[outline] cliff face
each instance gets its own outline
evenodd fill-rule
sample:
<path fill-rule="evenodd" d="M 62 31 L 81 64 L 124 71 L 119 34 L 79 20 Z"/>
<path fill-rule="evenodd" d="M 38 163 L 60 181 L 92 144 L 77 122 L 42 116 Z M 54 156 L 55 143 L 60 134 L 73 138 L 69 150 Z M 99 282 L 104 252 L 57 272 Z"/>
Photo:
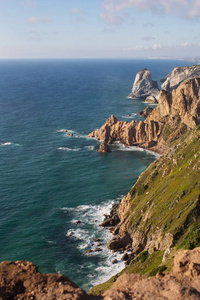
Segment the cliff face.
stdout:
<path fill-rule="evenodd" d="M 37 267 L 31 263 L 26 261 L 10 262 L 4 262 L 0 264 L 0 300 L 13 299 L 23 300 L 28 299 L 32 300 L 37 299 L 50 300 L 48 299 L 73 300 L 82 300 L 86 299 L 95 300 L 114 300 L 118 299 L 122 300 L 141 299 L 145 300 L 154 299 L 167 299 L 196 300 L 200 298 L 200 248 L 197 248 L 192 251 L 180 251 L 174 259 L 174 266 L 172 270 L 169 274 L 159 273 L 155 276 L 150 278 L 144 278 L 138 274 L 131 274 L 125 273 L 121 275 L 109 290 L 98 296 L 90 296 L 80 289 L 66 277 L 62 275 L 52 274 L 43 274 L 39 273 Z"/>
<path fill-rule="evenodd" d="M 89 137 L 93 137 L 100 140 L 103 140 L 111 144 L 115 141 L 119 141 L 127 146 L 136 145 L 147 148 L 155 147 L 155 145 L 165 146 L 174 139 L 181 135 L 183 131 L 196 127 L 200 122 L 200 78 L 195 78 L 183 83 L 175 90 L 171 92 L 161 91 L 158 100 L 158 105 L 150 114 L 145 121 L 133 121 L 130 123 L 117 120 L 113 115 L 111 116 L 101 128 L 89 134 Z"/>
<path fill-rule="evenodd" d="M 200 244 L 200 153 L 199 149 L 200 143 L 200 78 L 195 78 L 181 84 L 176 90 L 171 91 L 161 91 L 158 101 L 158 105 L 146 119 L 143 123 L 134 121 L 130 123 L 119 121 L 113 116 L 98 130 L 89 135 L 98 139 L 106 140 L 110 143 L 117 140 L 127 145 L 137 145 L 154 149 L 160 145 L 169 147 L 166 154 L 160 157 L 142 173 L 131 190 L 122 200 L 115 212 L 114 216 L 110 216 L 110 224 L 112 224 L 112 218 L 119 221 L 113 229 L 113 237 L 108 244 L 108 248 L 115 250 L 119 250 L 123 249 L 132 252 L 128 256 L 127 264 L 129 264 L 126 270 L 134 273 L 137 272 L 148 275 L 150 274 L 150 266 L 162 266 L 161 254 L 164 258 L 165 251 L 173 252 L 178 246 L 188 244 L 190 248 Z M 142 263 L 138 265 L 140 258 L 147 261 L 146 267 Z M 191 229 L 194 224 L 195 230 Z M 196 236 L 192 236 L 194 231 Z"/>
<path fill-rule="evenodd" d="M 195 78 L 200 76 L 200 65 L 193 65 L 195 66 L 187 67 L 178 67 L 174 68 L 174 70 L 164 78 L 159 81 L 163 82 L 163 83 L 161 87 L 162 89 L 167 91 L 171 91 L 176 88 L 183 82 L 190 79 Z"/>
<path fill-rule="evenodd" d="M 151 95 L 157 97 L 157 96 L 159 93 L 158 85 L 157 82 L 152 80 L 151 74 L 149 70 L 147 69 L 143 69 L 137 73 L 133 86 L 132 91 L 129 95 L 129 97 L 134 98 L 145 98 Z"/>

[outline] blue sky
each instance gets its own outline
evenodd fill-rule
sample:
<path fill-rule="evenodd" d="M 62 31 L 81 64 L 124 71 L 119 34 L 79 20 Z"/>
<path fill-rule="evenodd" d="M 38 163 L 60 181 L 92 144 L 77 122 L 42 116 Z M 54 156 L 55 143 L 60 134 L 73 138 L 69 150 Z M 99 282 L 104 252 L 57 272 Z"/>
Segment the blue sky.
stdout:
<path fill-rule="evenodd" d="M 200 0 L 80 0 L 0 0 L 0 58 L 111 58 L 164 57 L 200 57 Z"/>

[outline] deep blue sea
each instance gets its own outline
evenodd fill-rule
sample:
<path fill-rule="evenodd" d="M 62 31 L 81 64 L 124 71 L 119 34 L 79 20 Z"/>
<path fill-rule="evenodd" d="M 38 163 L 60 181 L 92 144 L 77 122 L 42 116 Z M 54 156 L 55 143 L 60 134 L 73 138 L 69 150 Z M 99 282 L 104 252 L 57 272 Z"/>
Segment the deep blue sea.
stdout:
<path fill-rule="evenodd" d="M 0 260 L 29 260 L 36 264 L 41 272 L 48 273 L 61 273 L 68 276 L 82 288 L 86 289 L 107 279 L 123 268 L 123 264 L 120 260 L 121 255 L 113 253 L 106 248 L 106 243 L 112 236 L 110 232 L 98 226 L 114 203 L 128 192 L 139 176 L 157 156 L 152 153 L 134 148 L 127 149 L 119 145 L 114 146 L 112 154 L 101 154 L 95 151 L 99 146 L 99 142 L 86 137 L 90 132 L 100 127 L 112 113 L 120 120 L 130 121 L 134 118 L 138 120 L 143 119 L 135 114 L 147 106 L 143 100 L 126 98 L 131 91 L 136 72 L 145 67 L 151 71 L 153 79 L 158 80 L 165 76 L 176 66 L 192 65 L 192 62 L 169 60 L 0 60 L 0 240 Z M 87 249 L 93 249 L 100 247 L 103 251 L 87 254 Z M 101 245 L 97 246 L 93 238 L 101 238 Z M 119 262 L 113 266 L 112 260 L 117 257 Z M 78 224 L 74 224 L 77 220 L 82 221 Z M 68 135 L 73 132 L 73 136 Z"/>

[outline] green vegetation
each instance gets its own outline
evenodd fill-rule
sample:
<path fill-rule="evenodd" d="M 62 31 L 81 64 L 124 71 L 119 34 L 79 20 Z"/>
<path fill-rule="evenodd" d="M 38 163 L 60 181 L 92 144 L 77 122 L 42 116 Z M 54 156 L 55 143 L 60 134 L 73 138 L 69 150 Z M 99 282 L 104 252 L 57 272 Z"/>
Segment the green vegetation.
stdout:
<path fill-rule="evenodd" d="M 143 184 L 139 187 L 138 191 L 138 195 L 142 195 L 148 187 L 149 186 Z"/>
<path fill-rule="evenodd" d="M 199 158 L 200 157 L 199 146 L 200 135 L 198 129 L 191 134 L 192 135 L 186 136 L 185 142 L 165 156 L 161 157 L 142 174 L 137 182 L 134 186 L 131 191 L 132 198 L 130 202 L 131 209 L 129 215 L 130 225 L 132 229 L 136 228 L 141 232 L 145 232 L 146 228 L 151 228 L 151 232 L 153 232 L 158 228 L 163 230 L 163 234 L 170 232 L 175 236 L 176 244 L 179 238 L 179 233 L 183 234 L 192 223 L 200 221 L 199 219 L 198 208 L 200 204 L 199 196 L 200 192 Z M 151 216 L 148 218 L 142 218 L 148 211 Z"/>
<path fill-rule="evenodd" d="M 151 235 L 155 233 L 159 230 L 164 237 L 167 233 L 174 237 L 171 252 L 163 264 L 164 251 L 154 251 L 151 254 L 146 250 L 139 253 L 121 273 L 113 277 L 105 283 L 93 288 L 89 293 L 93 295 L 99 295 L 104 291 L 112 286 L 122 272 L 133 273 L 137 273 L 147 276 L 153 276 L 160 272 L 167 272 L 172 268 L 174 256 L 179 249 L 191 249 L 200 246 L 200 175 L 199 171 L 200 167 L 200 124 L 195 130 L 186 131 L 184 125 L 179 132 L 175 132 L 173 138 L 169 139 L 169 135 L 173 133 L 171 128 L 166 123 L 162 133 L 168 142 L 171 148 L 168 154 L 160 157 L 143 172 L 136 183 L 132 188 L 130 192 L 131 197 L 130 204 L 130 208 L 126 215 L 130 231 L 137 231 L 143 239 L 147 235 Z"/>
<path fill-rule="evenodd" d="M 154 276 L 159 272 L 163 272 L 168 268 L 164 265 L 162 266 L 160 266 L 152 270 L 149 274 L 149 276 Z"/>
<path fill-rule="evenodd" d="M 150 255 L 151 254 L 145 254 L 149 252 L 147 251 L 144 251 L 140 254 L 134 259 L 131 262 L 126 268 L 125 271 L 129 273 L 138 273 L 142 275 L 150 276 L 151 272 L 157 268 L 162 264 L 162 260 L 164 251 L 155 251 Z M 143 261 L 142 258 L 145 257 L 145 258 Z"/>
<path fill-rule="evenodd" d="M 178 249 L 182 249 L 180 248 L 187 249 L 193 249 L 200 246 L 200 224 L 196 224 L 198 223 L 194 224 L 190 227 L 188 232 L 182 242 L 179 244 Z"/>
<path fill-rule="evenodd" d="M 98 296 L 104 292 L 105 291 L 109 289 L 117 279 L 121 273 L 119 273 L 109 279 L 108 281 L 102 284 L 97 285 L 91 289 L 90 289 L 88 293 L 89 295 Z"/>

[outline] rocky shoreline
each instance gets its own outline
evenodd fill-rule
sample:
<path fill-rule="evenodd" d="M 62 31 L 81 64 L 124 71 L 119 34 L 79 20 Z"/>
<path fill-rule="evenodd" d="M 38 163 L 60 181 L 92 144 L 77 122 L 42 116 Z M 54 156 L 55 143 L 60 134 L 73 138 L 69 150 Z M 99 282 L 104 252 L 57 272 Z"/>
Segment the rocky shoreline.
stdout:
<path fill-rule="evenodd" d="M 145 121 L 121 122 L 113 114 L 101 128 L 92 132 L 88 136 L 103 141 L 99 152 L 109 152 L 109 144 L 119 142 L 126 146 L 137 146 L 158 153 L 163 154 L 142 173 L 128 194 L 118 203 L 113 205 L 109 214 L 100 225 L 111 231 L 114 237 L 106 244 L 110 250 L 125 252 L 120 260 L 125 261 L 126 269 L 106 283 L 93 288 L 88 294 L 82 290 L 67 277 L 59 274 L 41 274 L 32 263 L 24 261 L 4 262 L 0 263 L 0 300 L 13 299 L 78 299 L 102 299 L 106 300 L 127 299 L 182 299 L 193 300 L 200 299 L 200 248 L 194 248 L 199 246 L 200 234 L 200 153 L 199 149 L 200 135 L 200 78 L 192 77 L 199 72 L 200 66 L 189 69 L 181 69 L 171 73 L 164 81 L 168 80 L 167 87 L 171 88 L 174 81 L 177 89 L 161 91 L 156 95 L 158 103 L 157 107 L 148 113 Z M 154 89 L 158 89 L 153 82 L 149 86 L 149 70 L 143 69 L 135 80 L 135 89 L 132 97 L 136 95 L 137 88 L 142 97 L 155 97 Z M 180 75 L 176 81 L 173 75 Z M 146 88 L 141 90 L 141 82 Z M 193 250 L 179 250 L 184 248 Z M 147 276 L 142 278 L 141 274 Z"/>

